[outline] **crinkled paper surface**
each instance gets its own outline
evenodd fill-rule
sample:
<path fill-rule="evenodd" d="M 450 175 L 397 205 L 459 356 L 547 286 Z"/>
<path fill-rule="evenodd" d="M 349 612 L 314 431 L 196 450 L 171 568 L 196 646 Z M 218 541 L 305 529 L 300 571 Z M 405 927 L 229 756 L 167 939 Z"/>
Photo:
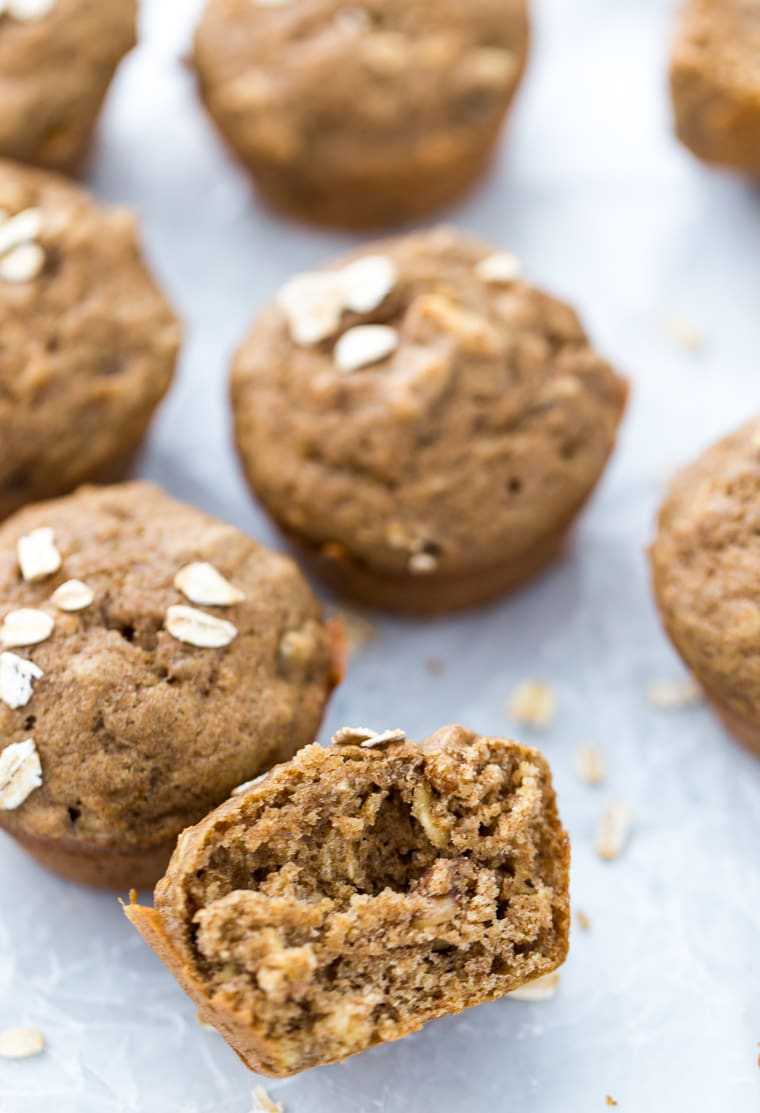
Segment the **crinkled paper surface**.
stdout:
<path fill-rule="evenodd" d="M 760 1103 L 760 763 L 731 743 L 704 707 L 664 713 L 646 702 L 648 684 L 682 674 L 657 624 L 648 588 L 645 552 L 657 503 L 673 468 L 760 407 L 760 193 L 746 184 L 699 166 L 671 137 L 664 68 L 674 6 L 666 0 L 538 0 L 532 65 L 497 169 L 479 193 L 451 212 L 451 219 L 518 252 L 530 277 L 576 303 L 600 348 L 632 379 L 632 403 L 616 457 L 564 561 L 517 597 L 476 613 L 430 624 L 379 620 L 377 639 L 363 650 L 334 701 L 322 738 L 344 723 L 405 727 L 416 738 L 451 720 L 491 733 L 512 732 L 544 749 L 555 770 L 562 813 L 573 839 L 573 901 L 592 921 L 589 932 L 574 928 L 571 954 L 556 998 L 538 1004 L 503 1001 L 436 1023 L 401 1043 L 267 1088 L 292 1113 L 589 1113 L 606 1108 L 607 1093 L 630 1113 L 751 1113 Z M 150 0 L 143 14 L 143 44 L 121 69 L 103 124 L 89 182 L 102 198 L 138 208 L 150 258 L 187 325 L 179 380 L 154 429 L 139 471 L 274 545 L 279 543 L 243 487 L 230 443 L 225 377 L 230 354 L 260 305 L 293 271 L 313 265 L 350 241 L 283 222 L 256 204 L 245 177 L 225 155 L 196 100 L 191 73 L 182 65 L 198 0 Z M 0 1063 L 0 1113 L 248 1113 L 256 1082 L 218 1035 L 199 1026 L 191 1003 L 125 920 L 115 899 L 48 876 L 3 837 L 0 841 L 0 1028 L 29 1023 L 44 1031 L 49 1047 L 38 1059 Z M 559 695 L 556 721 L 543 733 L 519 728 L 504 709 L 514 684 L 532 675 L 547 680 Z M 611 865 L 596 859 L 592 840 L 600 814 L 612 796 L 628 801 L 637 819 L 629 849 Z M 581 784 L 573 767 L 576 746 L 592 738 L 606 749 L 610 778 L 600 789 Z M 669 334 L 672 317 L 690 321 L 704 337 L 703 349 L 690 353 Z M 427 669 L 431 658 L 443 663 L 439 676 Z"/>

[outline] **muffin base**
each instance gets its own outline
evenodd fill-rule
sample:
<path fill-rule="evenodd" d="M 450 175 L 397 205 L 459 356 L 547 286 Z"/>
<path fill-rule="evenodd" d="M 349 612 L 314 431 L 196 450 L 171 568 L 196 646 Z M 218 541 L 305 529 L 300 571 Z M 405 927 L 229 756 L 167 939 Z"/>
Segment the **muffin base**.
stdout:
<path fill-rule="evenodd" d="M 71 839 L 53 839 L 14 832 L 8 834 L 43 867 L 71 881 L 98 888 L 112 890 L 151 889 L 164 873 L 176 843 L 176 838 L 151 847 L 120 848 L 107 844 L 99 845 Z"/>
<path fill-rule="evenodd" d="M 331 177 L 328 168 L 322 167 L 320 173 L 300 174 L 297 169 L 277 162 L 258 159 L 249 166 L 257 191 L 268 204 L 290 216 L 308 223 L 358 231 L 369 231 L 407 223 L 445 207 L 469 191 L 486 172 L 492 159 L 503 121 L 503 116 L 475 142 L 471 142 L 455 156 L 428 167 L 412 160 L 405 165 L 399 164 L 382 171 L 358 172 Z"/>
<path fill-rule="evenodd" d="M 570 529 L 570 524 L 545 538 L 527 552 L 497 565 L 482 566 L 457 574 L 380 574 L 353 560 L 348 553 L 321 549 L 308 544 L 289 532 L 288 539 L 298 554 L 317 577 L 335 592 L 358 603 L 411 616 L 427 617 L 480 605 L 497 596 L 508 592 L 539 573 L 556 559 L 565 545 Z"/>

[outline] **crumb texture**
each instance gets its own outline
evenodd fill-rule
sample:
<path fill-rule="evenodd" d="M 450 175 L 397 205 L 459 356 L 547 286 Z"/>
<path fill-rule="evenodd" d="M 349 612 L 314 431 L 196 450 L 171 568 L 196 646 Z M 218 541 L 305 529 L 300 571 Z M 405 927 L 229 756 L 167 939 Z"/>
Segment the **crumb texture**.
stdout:
<path fill-rule="evenodd" d="M 755 419 L 708 450 L 697 462 L 685 469 L 675 481 L 661 510 L 658 533 L 650 554 L 659 609 L 671 639 L 709 694 L 737 712 L 755 718 L 760 714 L 760 605 L 757 588 L 760 560 L 760 423 Z"/>
<path fill-rule="evenodd" d="M 0 519 L 27 502 L 59 494 L 122 463 L 137 446 L 156 407 L 170 385 L 180 340 L 180 326 L 141 260 L 133 216 L 124 210 L 100 208 L 84 191 L 53 175 L 0 161 L 0 210 L 10 218 L 0 225 L 0 240 L 13 219 L 23 214 L 35 224 L 33 243 L 25 242 L 1 260 L 18 259 L 18 252 L 37 246 L 39 269 L 25 281 L 0 282 Z"/>
<path fill-rule="evenodd" d="M 181 838 L 166 878 L 158 885 L 156 907 L 186 974 L 206 1010 L 252 1067 L 273 1074 L 288 1074 L 354 1054 L 380 1041 L 399 1038 L 435 1017 L 499 996 L 554 969 L 565 958 L 568 928 L 567 839 L 559 824 L 547 765 L 538 753 L 513 743 L 479 737 L 461 728 L 446 728 L 419 747 L 406 741 L 367 751 L 355 746 L 311 747 Z"/>
<path fill-rule="evenodd" d="M 19 697 L 17 682 L 0 705 L 0 751 L 32 737 L 42 766 L 42 783 L 15 810 L 0 812 L 0 822 L 16 835 L 63 841 L 75 849 L 151 847 L 172 839 L 226 798 L 232 789 L 313 740 L 334 678 L 330 639 L 317 602 L 292 561 L 266 550 L 232 527 L 172 499 L 148 483 L 132 483 L 114 487 L 86 488 L 69 497 L 24 509 L 0 526 L 0 638 L 7 627 L 6 616 L 28 608 L 48 619 L 47 638 L 14 650 L 23 662 L 11 660 L 5 671 L 19 674 L 28 658 L 35 668 Z M 181 568 L 199 561 L 209 562 L 238 591 L 224 607 L 204 607 L 202 615 L 235 629 L 235 639 L 182 641 L 169 632 L 167 614 L 184 600 L 173 581 Z M 36 528 L 53 529 L 62 567 L 42 580 L 24 581 L 17 560 L 17 541 Z M 87 606 L 73 611 L 60 610 L 51 599 L 72 578 L 85 583 L 92 598 Z"/>

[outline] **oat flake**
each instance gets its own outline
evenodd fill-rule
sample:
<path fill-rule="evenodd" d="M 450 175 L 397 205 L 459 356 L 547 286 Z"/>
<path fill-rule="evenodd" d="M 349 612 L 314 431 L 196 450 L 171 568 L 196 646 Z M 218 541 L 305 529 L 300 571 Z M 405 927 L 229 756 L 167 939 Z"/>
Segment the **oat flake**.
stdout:
<path fill-rule="evenodd" d="M 0 1032 L 0 1059 L 22 1059 L 36 1056 L 44 1050 L 45 1044 L 44 1034 L 33 1027 L 17 1026 Z"/>
<path fill-rule="evenodd" d="M 212 564 L 205 562 L 195 562 L 182 567 L 175 577 L 174 585 L 190 602 L 208 606 L 228 606 L 242 602 L 245 598 L 245 594 L 229 582 Z"/>
<path fill-rule="evenodd" d="M 482 259 L 475 267 L 476 276 L 486 282 L 496 284 L 507 284 L 516 280 L 520 277 L 522 269 L 520 260 L 517 256 L 509 252 L 496 252 Z"/>
<path fill-rule="evenodd" d="M 352 372 L 384 360 L 396 350 L 399 340 L 397 331 L 387 325 L 358 325 L 346 331 L 339 339 L 334 350 L 335 363 L 342 371 Z"/>
<path fill-rule="evenodd" d="M 238 629 L 231 623 L 185 605 L 174 605 L 167 609 L 165 626 L 168 632 L 175 638 L 181 642 L 201 648 L 220 648 L 228 645 L 238 636 Z"/>
<path fill-rule="evenodd" d="M 0 223 L 0 255 L 4 255 L 21 245 L 35 241 L 40 234 L 42 229 L 41 211 L 35 207 L 24 210 Z"/>
<path fill-rule="evenodd" d="M 45 641 L 52 633 L 54 626 L 54 620 L 45 612 L 37 609 L 27 608 L 21 608 L 7 614 L 0 629 L 0 644 L 8 648 L 31 646 Z"/>
<path fill-rule="evenodd" d="M 237 796 L 243 794 L 253 787 L 264 782 L 268 776 L 268 771 L 258 776 L 233 788 L 230 794 L 232 796 Z"/>
<path fill-rule="evenodd" d="M 36 243 L 27 243 L 14 248 L 0 260 L 0 279 L 8 283 L 16 283 L 21 284 L 31 281 L 40 274 L 45 264 L 45 255 L 43 249 Z"/>
<path fill-rule="evenodd" d="M 397 267 L 391 258 L 381 255 L 368 255 L 345 267 L 339 273 L 345 289 L 345 308 L 357 313 L 368 313 L 379 307 L 394 287 L 398 279 Z"/>
<path fill-rule="evenodd" d="M 85 609 L 91 605 L 94 600 L 94 592 L 88 585 L 77 579 L 72 579 L 59 586 L 52 594 L 50 600 L 52 604 L 60 610 L 66 612 L 75 612 Z"/>
<path fill-rule="evenodd" d="M 580 777 L 585 783 L 595 786 L 603 783 L 606 776 L 606 765 L 603 752 L 598 746 L 592 743 L 584 743 L 576 750 L 576 768 Z"/>
<path fill-rule="evenodd" d="M 610 802 L 602 815 L 597 833 L 595 846 L 598 856 L 604 860 L 611 861 L 619 857 L 628 842 L 633 822 L 633 814 L 631 809 L 622 799 Z"/>
<path fill-rule="evenodd" d="M 528 680 L 518 685 L 514 690 L 509 701 L 509 712 L 522 724 L 539 728 L 545 728 L 551 725 L 554 719 L 556 707 L 556 702 L 553 690 L 544 682 L 536 680 Z"/>
<path fill-rule="evenodd" d="M 32 737 L 23 741 L 12 743 L 0 752 L 0 810 L 13 810 L 21 805 L 33 791 L 42 784 L 42 770 L 38 752 Z"/>
<path fill-rule="evenodd" d="M 40 678 L 45 674 L 34 662 L 10 652 L 2 652 L 0 656 L 0 700 L 13 710 L 26 706 L 31 700 L 33 693 L 32 681 Z"/>
<path fill-rule="evenodd" d="M 253 1090 L 253 1104 L 251 1113 L 284 1113 L 284 1106 L 280 1103 L 275 1102 L 263 1087 L 259 1086 Z"/>
<path fill-rule="evenodd" d="M 54 530 L 48 527 L 40 527 L 21 537 L 17 544 L 17 556 L 22 575 L 25 581 L 34 582 L 45 578 L 59 570 L 62 563 L 61 555 L 56 546 Z"/>

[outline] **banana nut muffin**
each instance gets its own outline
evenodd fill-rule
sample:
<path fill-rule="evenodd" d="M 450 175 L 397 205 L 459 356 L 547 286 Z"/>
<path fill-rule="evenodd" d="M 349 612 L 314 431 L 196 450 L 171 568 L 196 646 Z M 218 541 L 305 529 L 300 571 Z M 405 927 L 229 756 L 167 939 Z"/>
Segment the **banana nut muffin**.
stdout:
<path fill-rule="evenodd" d="M 416 613 L 441 611 L 480 602 L 530 576 L 555 556 L 570 525 L 599 478 L 614 443 L 626 396 L 626 385 L 593 350 L 573 309 L 518 280 L 516 259 L 445 227 L 379 243 L 322 271 L 295 277 L 263 313 L 235 358 L 232 382 L 237 444 L 252 487 L 280 525 L 335 588 L 370 603 Z"/>
<path fill-rule="evenodd" d="M 133 904 L 124 910 L 199 1007 L 202 1019 L 217 1028 L 251 1069 L 276 1077 L 346 1058 L 383 1041 L 397 1040 L 436 1018 L 496 998 L 556 968 L 567 957 L 569 841 L 559 822 L 548 763 L 536 750 L 454 726 L 439 731 L 419 746 L 405 740 L 403 731 L 341 730 L 331 748 L 309 747 L 181 836 L 167 873 L 156 889 L 155 910 Z"/>
<path fill-rule="evenodd" d="M 760 419 L 755 419 L 716 444 L 677 477 L 660 511 L 658 533 L 650 552 L 655 592 L 660 615 L 671 640 L 704 689 L 707 697 L 731 733 L 760 754 Z"/>
<path fill-rule="evenodd" d="M 756 0 L 688 0 L 683 12 L 673 51 L 671 66 L 671 87 L 675 110 L 677 133 L 684 144 L 703 160 L 760 178 L 760 2 Z"/>
<path fill-rule="evenodd" d="M 319 605 L 291 560 L 263 548 L 239 531 L 173 499 L 151 484 L 138 483 L 83 489 L 68 497 L 22 509 L 0 529 L 0 825 L 44 865 L 74 880 L 115 888 L 152 885 L 162 875 L 180 830 L 203 817 L 239 784 L 312 742 L 338 671 L 336 634 L 323 623 Z"/>
<path fill-rule="evenodd" d="M 64 493 L 86 480 L 119 477 L 144 435 L 154 411 L 172 381 L 181 330 L 172 311 L 154 283 L 140 255 L 134 217 L 124 209 L 102 209 L 85 192 L 60 177 L 0 161 L 0 519 L 24 503 Z"/>
<path fill-rule="evenodd" d="M 70 174 L 78 169 L 87 152 L 104 97 L 121 58 L 135 45 L 137 0 L 2 0 L 0 7 L 0 155 Z"/>
<path fill-rule="evenodd" d="M 382 226 L 410 219 L 439 207 L 461 194 L 480 177 L 490 158 L 526 62 L 529 32 L 526 0 L 277 0 L 209 0 L 196 37 L 195 59 L 203 101 L 222 134 L 252 172 L 263 195 L 301 218 L 350 227 Z"/>

